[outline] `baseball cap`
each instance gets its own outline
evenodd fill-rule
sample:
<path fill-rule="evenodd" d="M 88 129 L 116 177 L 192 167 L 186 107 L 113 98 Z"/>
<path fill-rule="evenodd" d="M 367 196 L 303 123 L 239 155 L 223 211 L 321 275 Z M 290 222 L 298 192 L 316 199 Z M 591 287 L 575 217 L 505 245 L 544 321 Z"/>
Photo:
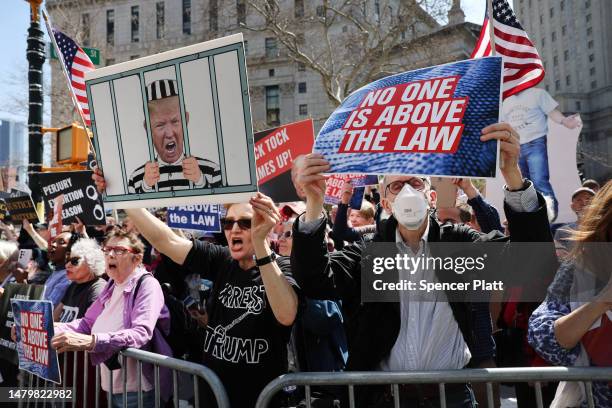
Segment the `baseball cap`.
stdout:
<path fill-rule="evenodd" d="M 579 188 L 573 192 L 572 197 L 571 195 L 572 201 L 575 197 L 575 196 L 582 192 L 586 192 L 592 195 L 593 197 L 596 193 L 590 188 L 586 187 L 581 187 Z"/>
<path fill-rule="evenodd" d="M 306 210 L 306 204 L 302 201 L 296 201 L 294 202 L 288 202 L 281 206 L 281 208 L 280 212 L 287 217 L 289 217 L 294 213 L 298 215 L 303 214 Z"/>

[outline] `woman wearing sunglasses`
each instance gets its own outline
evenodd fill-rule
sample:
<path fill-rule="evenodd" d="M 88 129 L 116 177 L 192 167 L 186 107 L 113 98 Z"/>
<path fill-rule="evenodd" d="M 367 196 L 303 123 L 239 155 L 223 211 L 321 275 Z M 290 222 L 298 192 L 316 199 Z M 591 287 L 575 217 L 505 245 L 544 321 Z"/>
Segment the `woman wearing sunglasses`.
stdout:
<path fill-rule="evenodd" d="M 248 202 L 228 205 L 226 217 L 222 223 L 228 246 L 221 246 L 196 240 L 192 241 L 176 235 L 168 226 L 144 209 L 127 209 L 127 214 L 141 233 L 157 251 L 169 257 L 176 263 L 213 282 L 213 288 L 207 307 L 209 319 L 206 329 L 206 340 L 202 346 L 204 364 L 218 375 L 226 388 L 232 407 L 253 407 L 258 396 L 268 382 L 287 371 L 287 343 L 298 308 L 297 284 L 291 275 L 289 260 L 283 257 L 276 258 L 267 240 L 268 234 L 280 220 L 280 213 L 271 199 L 258 192 Z M 99 190 L 104 190 L 106 183 L 100 170 L 96 169 L 94 178 Z"/>
<path fill-rule="evenodd" d="M 105 261 L 103 251 L 94 239 L 79 239 L 72 247 L 66 258 L 66 268 L 67 278 L 72 282 L 68 288 L 61 302 L 54 310 L 54 320 L 63 323 L 67 323 L 84 316 L 85 312 L 98 297 L 106 284 L 106 281 L 102 277 L 105 271 Z"/>
<path fill-rule="evenodd" d="M 164 337 L 169 334 L 170 323 L 168 310 L 165 305 L 163 293 L 159 282 L 149 274 L 142 265 L 144 245 L 133 233 L 116 230 L 107 237 L 101 251 L 104 253 L 106 272 L 110 280 L 82 318 L 66 323 L 56 323 L 55 328 L 56 335 L 52 338 L 52 346 L 59 352 L 88 350 L 92 364 L 101 365 L 101 381 L 103 390 L 110 393 L 113 407 L 123 407 L 122 393 L 123 389 L 123 371 L 118 363 L 117 354 L 120 350 L 131 347 L 151 351 L 155 353 L 171 356 L 172 352 Z M 145 408 L 155 406 L 154 378 L 153 367 L 144 365 L 141 378 L 138 378 L 136 361 L 127 358 L 127 407 L 138 407 L 138 386 L 141 381 Z M 75 262 L 80 265 L 73 248 L 68 259 L 68 275 Z M 160 370 L 161 384 L 170 385 L 169 370 Z M 161 397 L 165 400 L 170 396 L 170 387 L 164 386 L 161 391 Z M 110 375 L 114 389 L 110 390 Z"/>

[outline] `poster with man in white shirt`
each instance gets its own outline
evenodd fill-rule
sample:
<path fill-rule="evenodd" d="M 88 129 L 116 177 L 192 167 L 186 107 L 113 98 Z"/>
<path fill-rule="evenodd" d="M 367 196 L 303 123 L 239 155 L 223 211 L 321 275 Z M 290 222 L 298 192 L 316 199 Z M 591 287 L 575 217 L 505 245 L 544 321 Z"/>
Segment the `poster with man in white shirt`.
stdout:
<path fill-rule="evenodd" d="M 530 179 L 534 184 L 535 188 L 551 201 L 554 213 L 551 219 L 556 219 L 558 214 L 558 202 L 550 180 L 549 162 L 547 148 L 547 138 L 549 131 L 547 120 L 549 119 L 569 129 L 575 129 L 580 127 L 582 123 L 578 115 L 565 116 L 558 109 L 558 104 L 546 90 L 533 87 L 527 89 L 504 100 L 502 108 L 502 117 L 504 121 L 509 123 L 518 133 L 520 137 L 520 154 L 519 165 L 523 176 Z"/>

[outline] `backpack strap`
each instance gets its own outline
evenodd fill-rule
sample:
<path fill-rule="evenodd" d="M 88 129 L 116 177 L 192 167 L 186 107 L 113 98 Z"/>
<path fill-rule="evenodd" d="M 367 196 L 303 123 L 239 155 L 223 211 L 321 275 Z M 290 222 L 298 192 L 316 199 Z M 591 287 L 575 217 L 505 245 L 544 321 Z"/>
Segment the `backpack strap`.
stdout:
<path fill-rule="evenodd" d="M 133 299 L 134 301 L 136 297 L 142 282 L 148 276 L 153 276 L 148 272 L 140 276 L 136 284 L 133 294 Z"/>

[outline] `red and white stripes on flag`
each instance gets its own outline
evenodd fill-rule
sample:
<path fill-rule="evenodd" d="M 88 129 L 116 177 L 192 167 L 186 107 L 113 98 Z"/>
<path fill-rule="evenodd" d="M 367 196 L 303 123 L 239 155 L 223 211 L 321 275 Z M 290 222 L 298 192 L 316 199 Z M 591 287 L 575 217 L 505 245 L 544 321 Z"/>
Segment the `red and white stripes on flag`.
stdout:
<path fill-rule="evenodd" d="M 90 126 L 90 114 L 84 77 L 85 73 L 95 69 L 93 64 L 85 53 L 79 47 L 70 72 L 71 74 L 71 82 L 72 88 L 78 103 L 78 106 L 88 127 Z"/>
<path fill-rule="evenodd" d="M 503 57 L 504 66 L 503 81 L 503 99 L 536 85 L 543 80 L 545 73 L 542 61 L 536 49 L 506 0 L 492 0 L 492 6 L 494 42 L 496 55 Z M 472 53 L 471 58 L 478 58 L 492 55 L 490 22 L 487 14 L 484 21 L 476 47 Z"/>
<path fill-rule="evenodd" d="M 60 62 L 64 64 L 65 69 L 76 106 L 86 125 L 90 127 L 90 114 L 84 77 L 86 72 L 96 69 L 90 59 L 80 46 L 72 39 L 58 30 L 52 29 L 53 34 L 57 48 L 60 54 Z"/>

